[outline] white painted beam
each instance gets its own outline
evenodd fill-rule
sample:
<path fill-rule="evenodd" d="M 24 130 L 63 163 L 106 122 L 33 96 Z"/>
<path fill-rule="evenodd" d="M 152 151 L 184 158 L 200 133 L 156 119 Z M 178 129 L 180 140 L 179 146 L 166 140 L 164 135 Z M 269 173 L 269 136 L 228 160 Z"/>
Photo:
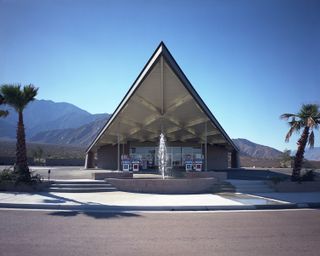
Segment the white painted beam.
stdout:
<path fill-rule="evenodd" d="M 172 112 L 182 105 L 190 101 L 191 99 L 192 101 L 192 96 L 188 94 L 189 95 L 186 95 L 182 97 L 175 100 L 175 103 L 169 106 L 166 111 L 165 114 Z"/>

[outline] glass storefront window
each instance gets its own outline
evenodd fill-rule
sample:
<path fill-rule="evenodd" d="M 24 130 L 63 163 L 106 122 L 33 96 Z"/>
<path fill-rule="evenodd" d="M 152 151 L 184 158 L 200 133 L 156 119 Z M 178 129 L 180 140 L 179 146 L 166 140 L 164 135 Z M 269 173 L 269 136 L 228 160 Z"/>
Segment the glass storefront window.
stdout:
<path fill-rule="evenodd" d="M 203 159 L 202 151 L 201 147 L 167 147 L 168 161 L 168 167 L 184 167 L 186 160 L 196 161 L 195 160 Z M 142 169 L 153 168 L 158 167 L 158 147 L 137 147 L 139 146 L 130 148 L 130 158 L 132 159 L 139 160 L 141 163 Z"/>
<path fill-rule="evenodd" d="M 178 166 L 176 167 L 182 166 L 181 155 L 181 147 L 171 147 L 172 157 L 172 166 Z"/>
<path fill-rule="evenodd" d="M 184 166 L 185 162 L 186 161 L 192 161 L 193 159 L 193 148 L 191 147 L 182 147 L 182 161 Z"/>

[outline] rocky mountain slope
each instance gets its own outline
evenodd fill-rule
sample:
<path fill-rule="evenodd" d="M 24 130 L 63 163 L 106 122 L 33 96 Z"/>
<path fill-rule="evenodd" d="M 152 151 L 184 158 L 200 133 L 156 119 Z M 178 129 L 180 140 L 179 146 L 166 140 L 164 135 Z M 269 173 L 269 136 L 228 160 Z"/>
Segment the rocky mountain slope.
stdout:
<path fill-rule="evenodd" d="M 305 158 L 309 160 L 318 161 L 320 161 L 320 147 L 315 147 L 311 149 L 309 148 L 307 148 L 305 152 Z"/>
<path fill-rule="evenodd" d="M 271 147 L 266 146 L 254 143 L 248 140 L 239 138 L 240 139 L 233 139 L 234 143 L 237 145 L 240 150 L 242 156 L 248 156 L 256 158 L 271 159 L 279 158 L 281 156 L 282 152 Z"/>
<path fill-rule="evenodd" d="M 24 112 L 24 120 L 27 139 L 31 138 L 40 132 L 62 129 L 77 128 L 83 125 L 91 123 L 98 119 L 104 118 L 108 116 L 107 114 L 98 114 L 94 115 L 69 103 L 58 103 L 47 100 L 36 100 L 28 105 Z M 7 106 L 2 106 L 0 108 L 9 110 L 10 114 L 5 118 L 0 118 L 0 138 L 12 139 L 15 138 L 15 134 L 17 119 L 18 119 L 17 114 L 13 109 Z"/>
<path fill-rule="evenodd" d="M 65 145 L 72 145 L 76 146 L 87 147 L 93 140 L 106 122 L 109 117 L 105 117 L 98 118 L 98 119 L 88 124 L 83 125 L 77 128 L 61 129 L 54 130 L 41 132 L 30 138 L 30 141 L 40 143 L 54 144 Z"/>
<path fill-rule="evenodd" d="M 43 157 L 46 158 L 73 159 L 71 158 L 83 159 L 85 156 L 85 149 L 82 147 L 73 146 L 65 145 L 45 144 L 29 142 L 27 144 L 27 157 L 34 157 L 34 153 L 40 149 L 44 150 L 43 151 Z M 16 140 L 0 140 L 0 157 L 15 157 L 16 144 Z"/>

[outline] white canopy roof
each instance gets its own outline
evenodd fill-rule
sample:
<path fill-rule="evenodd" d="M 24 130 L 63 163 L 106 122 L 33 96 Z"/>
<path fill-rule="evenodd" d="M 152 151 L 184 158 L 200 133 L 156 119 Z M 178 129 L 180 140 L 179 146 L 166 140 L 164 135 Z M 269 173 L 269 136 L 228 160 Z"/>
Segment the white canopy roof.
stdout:
<path fill-rule="evenodd" d="M 229 151 L 238 150 L 234 144 L 192 86 L 166 47 L 162 41 L 146 65 L 113 114 L 94 140 L 87 150 L 87 152 L 106 144 L 118 144 L 118 138 L 121 144 L 127 141 L 152 142 L 158 142 L 160 133 L 163 132 L 168 141 L 194 142 L 201 143 L 217 144 L 226 147 Z"/>

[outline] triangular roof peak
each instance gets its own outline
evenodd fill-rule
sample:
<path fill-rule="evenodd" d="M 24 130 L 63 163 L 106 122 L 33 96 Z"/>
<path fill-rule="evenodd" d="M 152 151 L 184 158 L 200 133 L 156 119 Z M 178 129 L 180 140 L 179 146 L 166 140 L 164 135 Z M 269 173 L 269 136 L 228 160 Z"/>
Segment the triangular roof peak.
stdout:
<path fill-rule="evenodd" d="M 169 141 L 197 141 L 203 143 L 216 144 L 225 146 L 231 150 L 239 151 L 236 146 L 223 129 L 191 84 L 171 54 L 162 40 L 124 97 L 110 118 L 93 141 L 87 150 L 87 152 L 104 144 L 115 144 L 117 140 L 121 137 L 121 141 L 157 141 L 160 132 L 164 132 Z"/>
<path fill-rule="evenodd" d="M 159 44 L 159 46 L 157 48 L 161 46 L 165 46 L 163 47 L 167 48 L 164 42 L 165 41 L 161 41 Z"/>

